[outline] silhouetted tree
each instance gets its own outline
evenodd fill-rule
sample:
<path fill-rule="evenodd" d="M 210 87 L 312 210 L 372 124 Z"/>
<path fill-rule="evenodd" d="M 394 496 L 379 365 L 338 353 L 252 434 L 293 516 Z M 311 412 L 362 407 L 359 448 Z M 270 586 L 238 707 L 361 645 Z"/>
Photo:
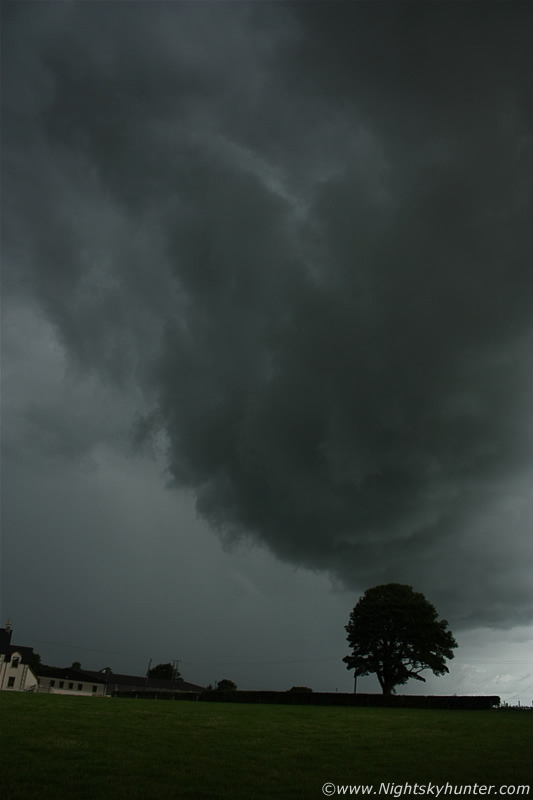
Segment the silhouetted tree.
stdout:
<path fill-rule="evenodd" d="M 218 691 L 234 691 L 237 689 L 237 685 L 232 681 L 228 679 L 223 679 L 217 682 L 215 690 Z"/>
<path fill-rule="evenodd" d="M 444 661 L 454 658 L 453 649 L 458 647 L 445 619 L 438 621 L 435 607 L 420 593 L 414 592 L 411 586 L 394 583 L 375 587 L 366 591 L 351 613 L 349 623 L 346 627 L 348 641 L 353 653 L 343 659 L 349 669 L 354 669 L 356 677 L 375 673 L 385 696 L 393 693 L 396 686 L 405 684 L 410 678 L 426 681 L 419 673 L 430 668 L 435 675 L 443 675 L 449 671 Z"/>
<path fill-rule="evenodd" d="M 81 663 L 78 661 L 74 661 L 71 666 L 71 668 L 77 670 L 81 670 Z"/>

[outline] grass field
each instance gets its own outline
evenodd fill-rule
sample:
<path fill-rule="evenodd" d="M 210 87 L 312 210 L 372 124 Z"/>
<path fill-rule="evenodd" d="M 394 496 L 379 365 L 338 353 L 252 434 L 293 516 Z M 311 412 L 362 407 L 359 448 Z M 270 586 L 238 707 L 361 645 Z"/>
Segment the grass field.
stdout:
<path fill-rule="evenodd" d="M 115 699 L 79 698 L 2 692 L 0 698 L 0 796 L 2 800 L 127 798 L 131 800 L 181 798 L 248 798 L 322 798 L 322 784 L 374 784 L 389 783 L 514 784 L 533 782 L 533 714 L 527 712 L 483 711 L 447 711 L 252 705 Z"/>

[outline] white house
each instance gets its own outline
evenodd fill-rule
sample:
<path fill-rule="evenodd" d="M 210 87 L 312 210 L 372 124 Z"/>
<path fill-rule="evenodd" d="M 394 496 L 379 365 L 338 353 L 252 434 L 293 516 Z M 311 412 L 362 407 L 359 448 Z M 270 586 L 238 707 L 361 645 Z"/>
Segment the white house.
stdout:
<path fill-rule="evenodd" d="M 29 691 L 37 691 L 39 680 L 31 666 L 33 654 L 33 648 L 11 644 L 12 630 L 9 620 L 5 628 L 0 628 L 0 691 L 14 691 L 18 692 Z"/>

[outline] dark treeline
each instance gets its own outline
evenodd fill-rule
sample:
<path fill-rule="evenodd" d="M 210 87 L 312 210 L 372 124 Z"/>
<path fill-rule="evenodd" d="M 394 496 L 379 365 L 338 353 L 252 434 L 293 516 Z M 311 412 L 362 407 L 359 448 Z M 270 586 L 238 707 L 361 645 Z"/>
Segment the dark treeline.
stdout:
<path fill-rule="evenodd" d="M 181 692 L 132 692 L 116 692 L 112 696 L 124 698 L 182 700 L 187 701 L 247 703 L 334 706 L 443 709 L 466 710 L 486 710 L 500 705 L 500 698 L 496 696 L 439 696 L 360 694 L 304 692 L 246 691 L 187 693 Z"/>

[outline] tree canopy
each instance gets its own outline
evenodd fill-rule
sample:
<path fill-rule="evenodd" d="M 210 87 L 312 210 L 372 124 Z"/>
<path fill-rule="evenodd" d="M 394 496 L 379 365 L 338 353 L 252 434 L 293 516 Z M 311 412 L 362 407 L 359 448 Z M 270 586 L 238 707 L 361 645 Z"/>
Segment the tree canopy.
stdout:
<path fill-rule="evenodd" d="M 228 679 L 222 679 L 216 683 L 215 691 L 234 691 L 237 689 L 237 685 L 232 681 Z"/>
<path fill-rule="evenodd" d="M 420 593 L 415 592 L 411 586 L 392 583 L 368 589 L 353 609 L 346 629 L 352 653 L 343 659 L 349 669 L 354 669 L 356 676 L 376 674 L 384 695 L 391 694 L 397 685 L 404 685 L 410 678 L 426 681 L 420 674 L 424 669 L 431 669 L 434 675 L 445 675 L 448 671 L 445 661 L 454 657 L 453 650 L 457 645 L 446 620 L 439 620 L 435 607 Z"/>

